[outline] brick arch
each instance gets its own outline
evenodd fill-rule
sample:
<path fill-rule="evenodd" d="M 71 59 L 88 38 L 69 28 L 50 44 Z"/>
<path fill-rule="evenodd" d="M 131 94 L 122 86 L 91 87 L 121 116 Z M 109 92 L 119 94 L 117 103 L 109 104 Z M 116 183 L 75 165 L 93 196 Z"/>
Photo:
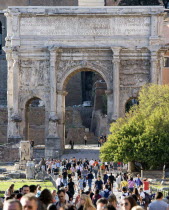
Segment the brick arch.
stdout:
<path fill-rule="evenodd" d="M 20 108 L 25 109 L 25 108 L 27 104 L 28 103 L 33 100 L 35 99 L 39 99 L 43 101 L 45 105 L 46 109 L 47 109 L 49 105 L 48 104 L 48 100 L 45 100 L 45 93 L 42 91 L 41 91 L 37 93 L 31 93 L 31 90 L 30 93 L 26 94 L 24 94 L 20 95 L 20 100 L 19 98 L 20 104 Z"/>
<path fill-rule="evenodd" d="M 26 101 L 25 106 L 24 113 L 25 117 L 24 124 L 24 132 L 25 140 L 34 140 L 35 144 L 45 144 L 45 130 L 44 130 L 39 127 L 44 126 L 45 129 L 46 117 L 46 108 L 44 103 L 44 107 L 29 107 L 30 104 L 35 100 L 39 100 L 43 101 L 40 97 L 34 96 L 32 97 Z M 37 131 L 37 132 L 34 131 L 36 127 Z M 34 126 L 31 127 L 30 124 Z M 40 118 L 38 117 L 35 116 L 40 116 Z M 30 123 L 32 122 L 33 124 Z M 33 119 L 33 123 L 32 121 Z M 30 131 L 31 128 L 31 132 Z"/>

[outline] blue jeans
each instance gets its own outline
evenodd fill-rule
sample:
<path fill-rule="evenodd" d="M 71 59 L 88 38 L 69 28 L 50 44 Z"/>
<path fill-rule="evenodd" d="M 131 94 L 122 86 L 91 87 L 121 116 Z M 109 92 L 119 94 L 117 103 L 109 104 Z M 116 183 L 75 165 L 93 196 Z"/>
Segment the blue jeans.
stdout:
<path fill-rule="evenodd" d="M 95 178 L 96 180 L 97 178 L 98 171 L 94 170 Z"/>
<path fill-rule="evenodd" d="M 63 182 L 64 186 L 67 186 L 67 179 L 63 179 Z"/>
<path fill-rule="evenodd" d="M 88 179 L 88 185 L 91 190 L 92 184 L 92 179 Z"/>

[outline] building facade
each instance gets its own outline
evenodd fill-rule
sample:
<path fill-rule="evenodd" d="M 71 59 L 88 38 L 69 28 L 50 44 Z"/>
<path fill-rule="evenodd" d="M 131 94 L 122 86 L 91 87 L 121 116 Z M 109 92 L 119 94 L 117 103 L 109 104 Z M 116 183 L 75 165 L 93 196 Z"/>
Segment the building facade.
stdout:
<path fill-rule="evenodd" d="M 162 85 L 164 56 L 167 52 L 168 48 L 168 37 L 164 35 L 168 29 L 168 24 L 164 24 L 165 15 L 163 6 L 148 7 L 58 7 L 9 7 L 5 14 L 7 19 L 7 31 L 6 44 L 4 48 L 8 64 L 8 141 L 18 141 L 25 138 L 27 130 L 25 129 L 27 125 L 26 118 L 26 104 L 31 100 L 35 98 L 41 99 L 44 103 L 45 107 L 45 124 L 46 148 L 45 153 L 47 158 L 56 157 L 56 151 L 62 152 L 64 148 L 65 128 L 65 104 L 66 86 L 71 76 L 76 73 L 84 70 L 97 72 L 103 78 L 106 83 L 107 88 L 106 92 L 107 96 L 107 123 L 108 125 L 119 117 L 124 115 L 126 102 L 131 98 L 136 98 L 140 89 L 144 84 L 151 82 Z"/>

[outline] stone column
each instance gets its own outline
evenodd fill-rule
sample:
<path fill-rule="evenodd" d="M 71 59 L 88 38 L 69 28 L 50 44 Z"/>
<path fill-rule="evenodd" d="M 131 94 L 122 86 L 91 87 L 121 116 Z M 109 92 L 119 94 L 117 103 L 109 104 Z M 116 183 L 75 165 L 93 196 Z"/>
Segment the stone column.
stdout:
<path fill-rule="evenodd" d="M 151 51 L 151 60 L 150 75 L 150 82 L 156 84 L 159 82 L 157 80 L 158 76 L 158 52 L 156 51 Z"/>
<path fill-rule="evenodd" d="M 117 47 L 113 48 L 112 47 L 113 55 L 113 105 L 114 103 L 113 108 L 113 120 L 116 120 L 119 116 L 119 110 L 120 94 L 120 80 L 119 76 L 120 60 L 120 52 L 121 48 Z"/>
<path fill-rule="evenodd" d="M 162 85 L 163 83 L 163 74 L 164 62 L 164 58 L 165 52 L 163 51 L 160 52 L 159 65 L 159 77 L 158 84 Z"/>
<path fill-rule="evenodd" d="M 22 120 L 20 116 L 19 115 L 18 103 L 19 87 L 19 58 L 17 49 L 16 48 L 14 49 L 10 49 L 6 50 L 6 55 L 8 63 L 8 89 L 7 93 L 8 105 L 8 142 L 18 142 L 22 139 L 21 138 L 19 131 L 19 124 Z"/>
<path fill-rule="evenodd" d="M 58 134 L 58 125 L 59 119 L 57 113 L 56 106 L 57 108 L 56 90 L 56 64 L 57 52 L 55 48 L 51 48 L 50 51 L 50 106 L 49 117 L 48 134 L 45 145 L 46 145 L 45 150 L 45 157 L 48 158 L 56 158 L 58 155 L 58 151 L 60 151 L 60 138 Z"/>
<path fill-rule="evenodd" d="M 58 126 L 59 130 L 59 135 L 61 139 L 61 149 L 64 150 L 65 144 L 65 96 L 69 93 L 65 91 L 57 91 L 57 112 L 59 113 L 59 117 L 60 121 Z"/>
<path fill-rule="evenodd" d="M 107 119 L 109 125 L 113 120 L 113 113 L 114 115 L 113 110 L 113 90 L 106 90 L 105 93 L 107 96 Z"/>

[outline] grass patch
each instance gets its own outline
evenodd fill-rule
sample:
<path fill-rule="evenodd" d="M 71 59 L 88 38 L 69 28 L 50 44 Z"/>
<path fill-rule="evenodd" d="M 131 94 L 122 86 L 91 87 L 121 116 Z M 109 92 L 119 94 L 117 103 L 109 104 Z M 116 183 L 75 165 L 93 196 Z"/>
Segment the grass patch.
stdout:
<path fill-rule="evenodd" d="M 16 185 L 14 186 L 14 190 L 18 190 L 20 188 L 24 185 L 40 185 L 42 188 L 42 190 L 46 188 L 50 190 L 54 190 L 55 188 L 51 182 L 49 181 L 43 181 L 43 182 L 35 180 L 19 179 L 11 179 L 13 180 L 1 181 L 0 182 L 0 191 L 6 191 L 9 187 L 12 184 Z"/>

